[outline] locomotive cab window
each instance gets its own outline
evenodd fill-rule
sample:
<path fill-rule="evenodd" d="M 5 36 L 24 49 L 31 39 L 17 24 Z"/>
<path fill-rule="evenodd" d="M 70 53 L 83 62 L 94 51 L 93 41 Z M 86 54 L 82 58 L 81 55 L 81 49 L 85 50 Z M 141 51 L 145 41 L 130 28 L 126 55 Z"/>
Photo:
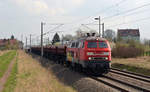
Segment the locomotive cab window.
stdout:
<path fill-rule="evenodd" d="M 108 48 L 107 43 L 105 42 L 99 42 L 99 48 Z"/>
<path fill-rule="evenodd" d="M 90 48 L 97 48 L 97 42 L 88 42 L 87 47 Z"/>
<path fill-rule="evenodd" d="M 82 42 L 82 48 L 84 48 L 84 42 Z"/>
<path fill-rule="evenodd" d="M 78 48 L 79 44 L 79 42 L 76 42 L 76 48 Z"/>
<path fill-rule="evenodd" d="M 75 46 L 75 42 L 73 42 L 71 46 L 71 48 L 74 48 Z"/>

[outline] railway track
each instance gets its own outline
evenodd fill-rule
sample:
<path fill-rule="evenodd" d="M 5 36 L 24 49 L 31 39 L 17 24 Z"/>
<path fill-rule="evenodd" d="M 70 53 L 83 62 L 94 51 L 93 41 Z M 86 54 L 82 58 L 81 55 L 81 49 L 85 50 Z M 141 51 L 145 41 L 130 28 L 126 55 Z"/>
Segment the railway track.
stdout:
<path fill-rule="evenodd" d="M 125 76 L 136 79 L 142 81 L 149 83 L 150 83 L 150 76 L 143 75 L 131 72 L 127 71 L 120 70 L 115 68 L 111 68 L 110 72 L 113 73 L 119 74 Z"/>
<path fill-rule="evenodd" d="M 118 78 L 114 78 L 107 76 L 103 75 L 105 76 L 99 77 L 90 77 L 93 79 L 102 83 L 103 83 L 108 86 L 112 87 L 112 88 L 117 90 L 121 92 L 150 92 L 150 90 L 142 87 L 137 86 L 133 84 L 128 83 L 117 79 Z"/>
<path fill-rule="evenodd" d="M 112 88 L 117 90 L 121 92 L 150 92 L 150 76 L 147 76 L 139 74 L 126 71 L 124 71 L 114 68 L 113 67 L 110 71 L 110 73 L 102 76 L 100 77 L 94 77 L 92 76 L 91 78 L 108 86 L 112 87 Z M 117 76 L 113 76 L 113 74 L 116 75 L 117 75 Z M 117 77 L 118 75 L 120 77 Z"/>
<path fill-rule="evenodd" d="M 105 80 L 103 79 L 105 78 L 100 78 L 94 77 L 92 76 L 91 78 L 106 85 L 111 87 L 121 92 L 130 92 L 124 88 L 121 87 L 116 85 L 116 84 L 111 83 L 113 82 L 109 82 Z"/>
<path fill-rule="evenodd" d="M 150 77 L 148 76 L 142 75 L 135 73 L 124 71 L 118 69 L 112 68 L 110 71 L 110 73 L 102 76 L 103 77 L 92 77 L 94 76 L 90 77 L 95 80 L 105 84 L 106 85 L 111 87 L 121 92 L 150 92 Z"/>

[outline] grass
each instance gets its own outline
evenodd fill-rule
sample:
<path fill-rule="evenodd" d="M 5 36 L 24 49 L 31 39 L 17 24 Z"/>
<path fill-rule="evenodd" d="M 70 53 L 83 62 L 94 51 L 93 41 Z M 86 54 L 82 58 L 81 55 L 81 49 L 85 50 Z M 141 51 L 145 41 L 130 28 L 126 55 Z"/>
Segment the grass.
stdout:
<path fill-rule="evenodd" d="M 10 63 L 13 59 L 16 54 L 16 51 L 14 50 L 12 51 L 10 51 L 0 56 L 0 78 L 1 78 L 7 69 Z"/>
<path fill-rule="evenodd" d="M 4 86 L 4 88 L 2 92 L 14 92 L 14 89 L 16 85 L 17 80 L 16 82 L 17 78 L 17 70 L 18 72 L 17 63 L 17 58 L 15 62 L 15 63 L 12 69 L 10 76 L 9 76 L 7 81 L 6 82 Z"/>
<path fill-rule="evenodd" d="M 26 54 L 22 51 L 19 51 L 18 58 L 18 67 L 17 82 L 16 87 L 14 92 L 76 92 L 72 87 L 62 84 L 64 83 L 59 82 L 59 80 L 54 76 L 52 72 L 48 70 L 41 66 L 41 64 L 30 56 Z"/>
<path fill-rule="evenodd" d="M 133 72 L 142 74 L 150 76 L 150 57 L 146 56 L 142 57 L 132 58 L 122 59 L 124 58 L 113 58 L 112 61 L 112 67 L 122 69 L 120 70 L 125 70 Z"/>
<path fill-rule="evenodd" d="M 4 54 L 5 53 L 9 52 L 9 50 L 7 50 L 1 51 L 0 49 L 0 56 Z"/>

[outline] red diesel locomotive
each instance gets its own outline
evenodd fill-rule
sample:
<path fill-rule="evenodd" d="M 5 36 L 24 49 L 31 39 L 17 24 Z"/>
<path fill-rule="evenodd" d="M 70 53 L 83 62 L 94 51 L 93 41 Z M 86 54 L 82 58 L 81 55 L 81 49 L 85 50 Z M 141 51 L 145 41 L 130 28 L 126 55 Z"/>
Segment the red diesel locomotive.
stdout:
<path fill-rule="evenodd" d="M 80 70 L 84 70 L 92 72 L 96 74 L 101 74 L 106 73 L 110 70 L 111 64 L 111 49 L 109 44 L 107 40 L 103 38 L 99 37 L 89 36 L 90 37 L 85 37 L 78 39 L 74 41 L 71 41 L 70 45 L 66 46 L 54 46 L 44 47 L 44 57 L 54 60 L 54 61 L 62 64 L 66 64 L 68 66 L 74 67 Z M 41 55 L 40 54 L 41 52 L 40 47 L 32 47 L 31 50 L 33 53 Z"/>
<path fill-rule="evenodd" d="M 87 69 L 95 73 L 107 73 L 109 70 L 111 66 L 110 64 L 111 60 L 111 49 L 109 44 L 107 40 L 103 38 L 97 37 L 84 37 L 86 38 L 82 38 L 75 41 L 71 42 L 70 46 L 67 47 L 67 58 L 66 62 L 70 64 L 72 66 L 76 67 L 80 69 L 80 68 Z"/>

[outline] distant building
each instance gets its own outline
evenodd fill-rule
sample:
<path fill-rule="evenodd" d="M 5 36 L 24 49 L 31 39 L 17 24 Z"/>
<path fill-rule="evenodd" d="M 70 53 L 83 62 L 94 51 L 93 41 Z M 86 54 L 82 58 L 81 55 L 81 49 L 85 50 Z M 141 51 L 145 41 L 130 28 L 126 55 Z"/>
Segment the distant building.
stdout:
<path fill-rule="evenodd" d="M 15 39 L 0 39 L 0 47 L 3 46 L 10 44 L 11 45 L 15 45 L 17 42 L 17 40 Z"/>
<path fill-rule="evenodd" d="M 118 39 L 125 40 L 132 40 L 139 41 L 140 39 L 140 34 L 139 29 L 118 29 Z"/>
<path fill-rule="evenodd" d="M 17 42 L 17 40 L 15 39 L 0 39 L 0 49 L 10 48 L 16 46 Z"/>

